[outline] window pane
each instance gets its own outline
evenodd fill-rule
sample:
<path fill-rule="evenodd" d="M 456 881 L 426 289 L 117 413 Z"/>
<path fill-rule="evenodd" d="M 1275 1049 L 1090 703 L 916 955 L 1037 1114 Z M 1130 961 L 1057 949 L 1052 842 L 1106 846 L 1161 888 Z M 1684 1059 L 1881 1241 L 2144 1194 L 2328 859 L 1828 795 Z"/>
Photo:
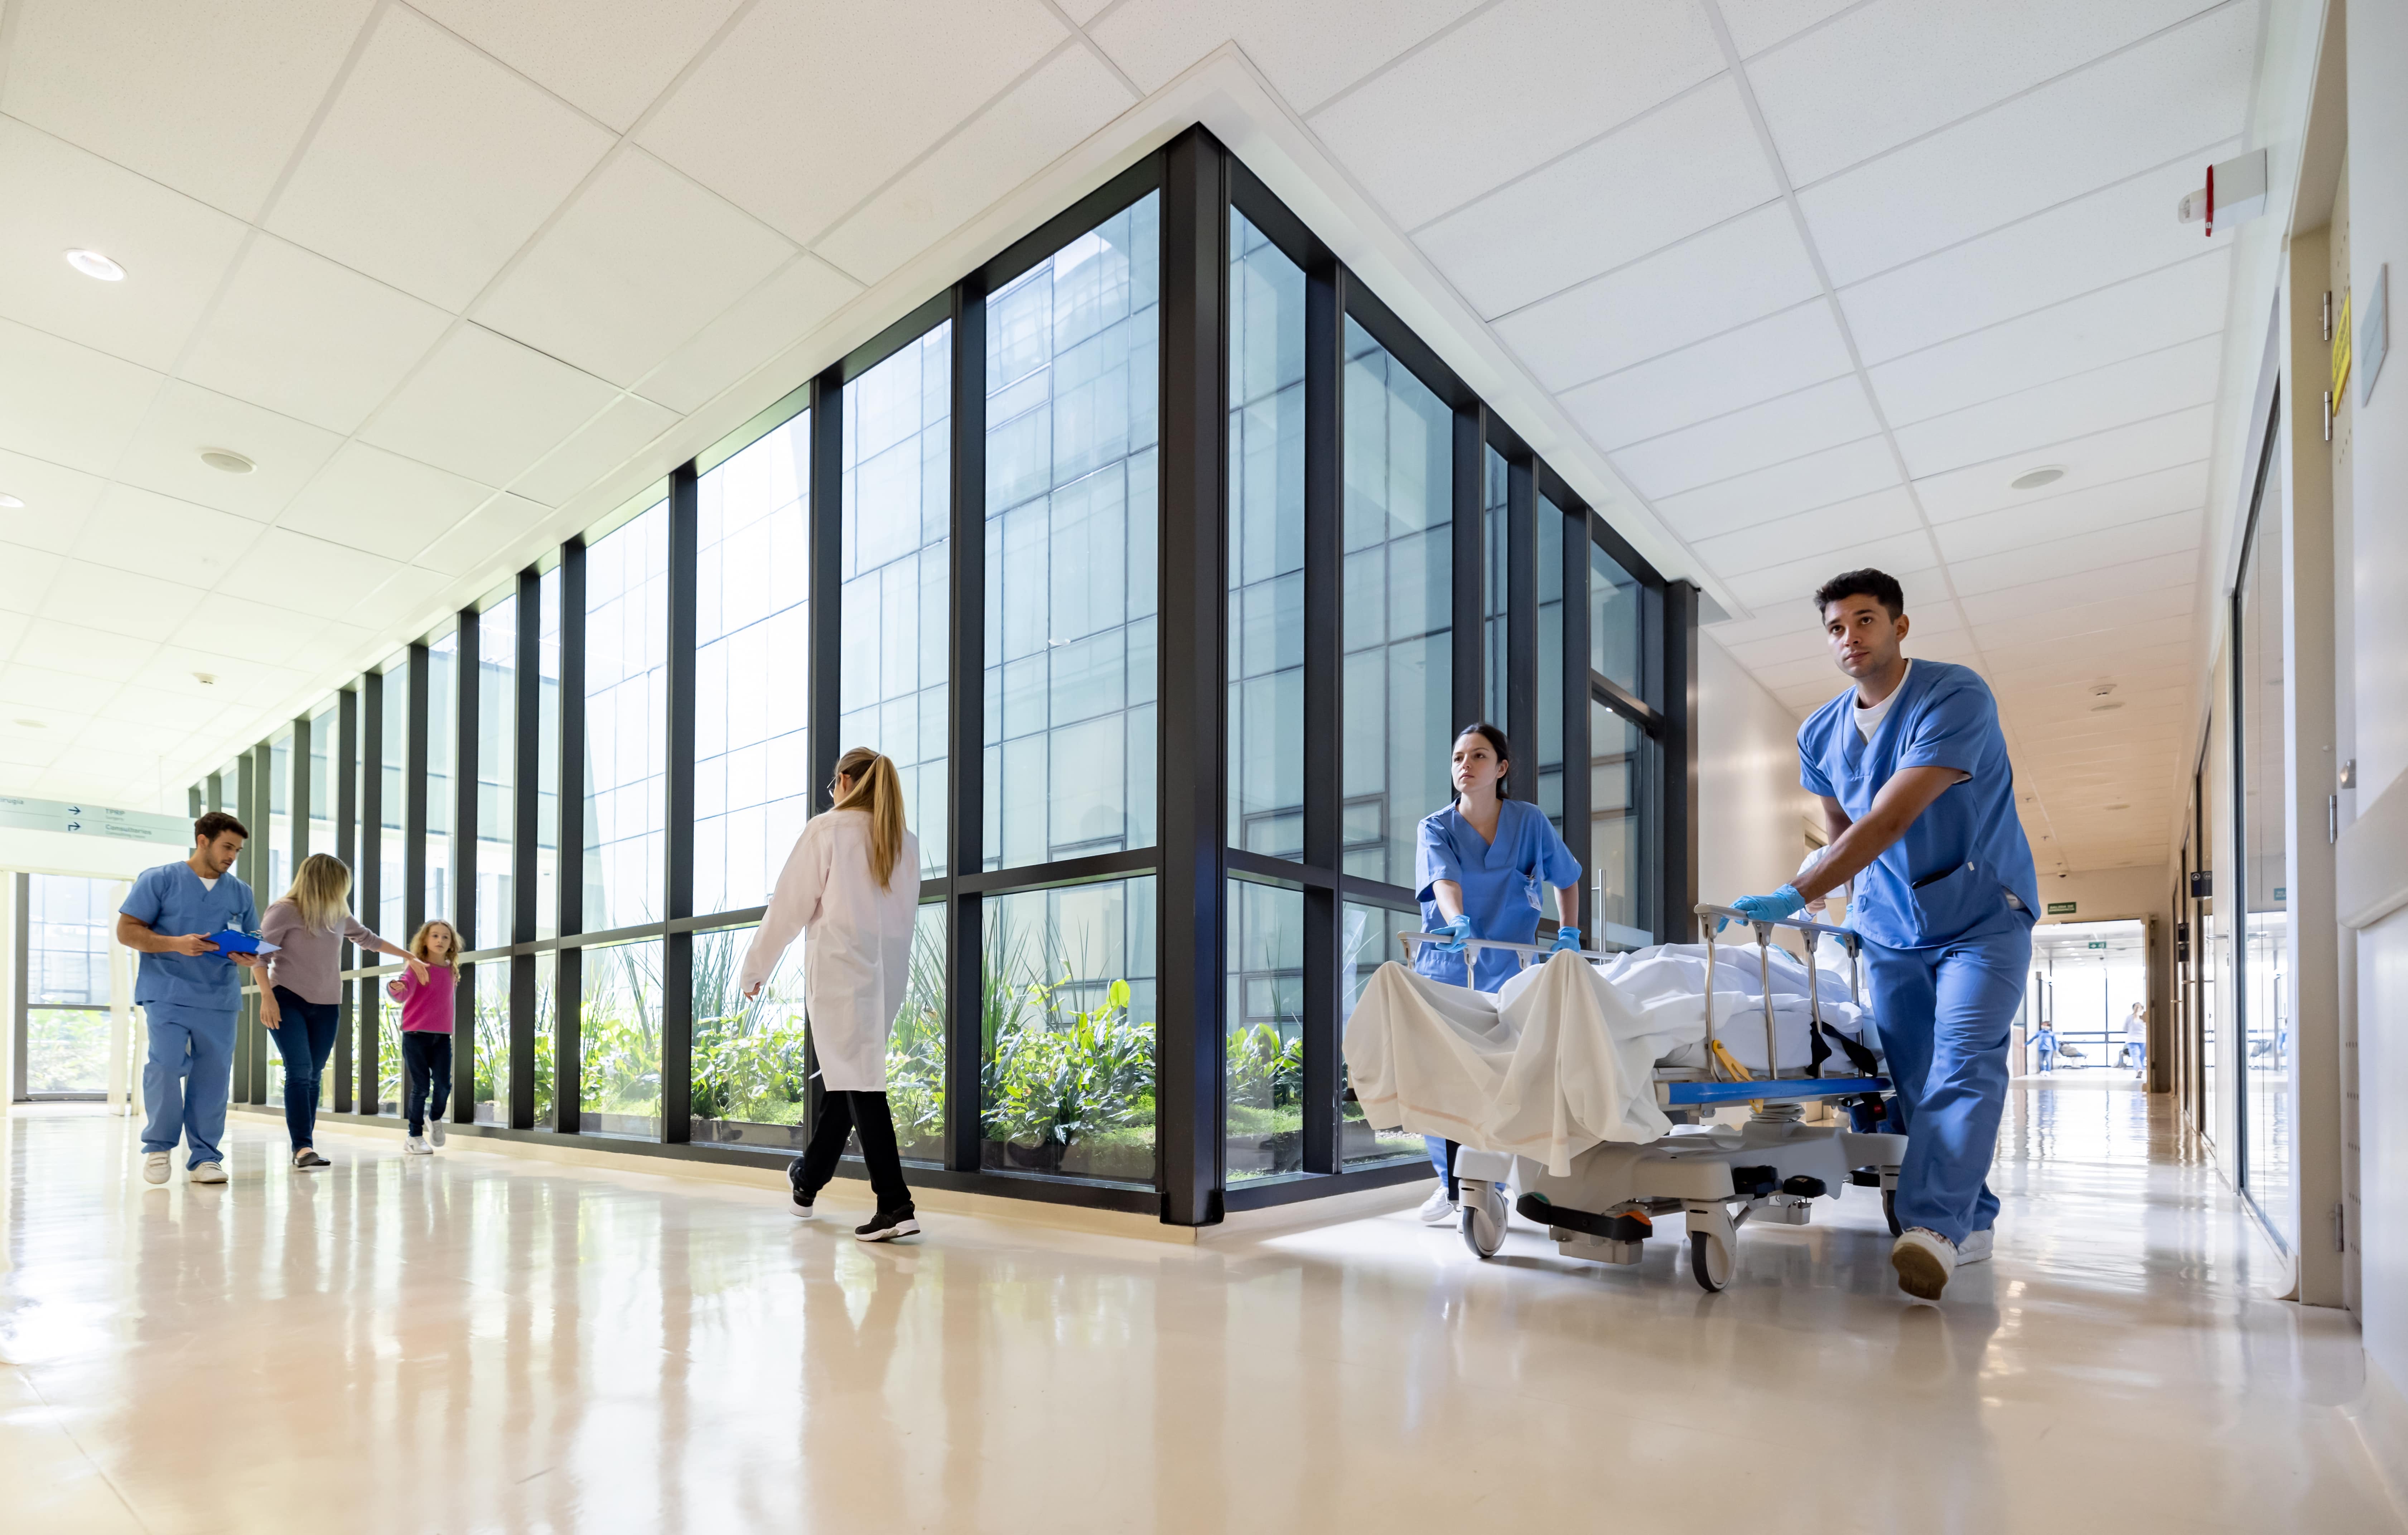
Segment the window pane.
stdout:
<path fill-rule="evenodd" d="M 1653 904 L 1646 891 L 1644 844 L 1640 818 L 1654 747 L 1641 727 L 1601 704 L 1591 703 L 1591 877 L 1596 888 L 1583 908 L 1592 920 L 1591 946 L 1641 947 L 1655 942 Z"/>
<path fill-rule="evenodd" d="M 540 576 L 538 586 L 539 625 L 539 679 L 537 771 L 538 810 L 536 829 L 537 938 L 551 938 L 558 935 L 559 898 L 556 858 L 559 819 L 559 749 L 562 625 L 561 577 L 557 567 Z M 542 983 L 541 994 L 549 997 L 550 981 Z"/>
<path fill-rule="evenodd" d="M 267 855 L 261 872 L 260 888 L 254 891 L 256 905 L 261 912 L 290 887 L 294 866 L 293 827 L 290 812 L 293 763 L 293 735 L 289 727 L 279 732 L 270 741 L 267 793 Z"/>
<path fill-rule="evenodd" d="M 308 838 L 308 852 L 338 855 L 337 819 L 340 772 L 337 763 L 340 746 L 339 700 L 330 698 L 310 719 L 310 751 L 308 794 L 310 815 Z"/>
<path fill-rule="evenodd" d="M 106 1009 L 35 1007 L 26 1010 L 25 1094 L 29 1096 L 67 1095 L 101 1095 L 106 1094 L 111 1015 Z"/>
<path fill-rule="evenodd" d="M 584 813 L 584 931 L 602 931 L 655 921 L 663 914 L 666 777 L 666 506 L 661 502 L 588 549 L 586 571 L 586 761 Z M 589 953 L 588 988 L 595 983 Z"/>
<path fill-rule="evenodd" d="M 1404 959 L 1404 949 L 1393 935 L 1422 930 L 1419 911 L 1348 903 L 1342 907 L 1341 961 L 1345 1015 L 1349 1019 L 1373 972 L 1382 964 Z M 1341 1094 L 1340 1155 L 1342 1167 L 1354 1167 L 1426 1155 L 1422 1136 L 1396 1129 L 1375 1130 L 1365 1122 L 1360 1104 Z"/>
<path fill-rule="evenodd" d="M 1565 740 L 1564 668 L 1564 552 L 1567 518 L 1553 499 L 1541 495 L 1537 502 L 1538 614 L 1538 648 L 1536 676 L 1537 802 L 1560 833 L 1562 829 Z"/>
<path fill-rule="evenodd" d="M 110 898 L 110 882 L 93 879 L 36 873 L 28 876 L 28 949 L 27 998 L 30 1003 L 107 1007 L 109 1002 L 108 951 L 115 922 L 115 903 Z"/>
<path fill-rule="evenodd" d="M 517 884 L 514 877 L 517 708 L 517 599 L 513 595 L 489 607 L 478 619 L 479 678 L 477 698 L 477 871 L 476 930 L 463 938 L 470 946 L 492 947 L 519 940 L 512 925 Z M 480 1034 L 480 1072 L 485 1069 Z"/>
<path fill-rule="evenodd" d="M 425 874 L 423 912 L 426 919 L 457 922 L 452 898 L 454 732 L 457 666 L 456 635 L 447 634 L 428 644 L 427 733 L 425 803 Z"/>
<path fill-rule="evenodd" d="M 984 867 L 995 869 L 1151 845 L 1154 839 L 1159 195 L 1149 194 L 987 299 L 987 389 Z"/>
<path fill-rule="evenodd" d="M 1304 276 L 1300 269 L 1234 209 L 1231 215 L 1230 330 L 1229 698 L 1229 845 L 1290 859 L 1302 856 L 1303 700 Z"/>
<path fill-rule="evenodd" d="M 1641 609 L 1639 582 L 1595 542 L 1590 544 L 1589 634 L 1591 668 L 1635 696 L 1643 697 L 1641 674 Z"/>
<path fill-rule="evenodd" d="M 401 1004 L 392 999 L 384 988 L 400 968 L 396 964 L 392 973 L 364 978 L 360 983 L 364 998 L 375 1009 L 380 1035 L 377 1062 L 379 1082 L 378 1101 L 373 1112 L 389 1117 L 399 1117 L 402 1107 L 404 1069 L 400 1037 Z"/>
<path fill-rule="evenodd" d="M 580 1024 L 581 1065 L 580 1124 L 584 1133 L 658 1139 L 660 1127 L 661 941 L 650 940 L 584 949 Z"/>
<path fill-rule="evenodd" d="M 1151 1186 L 1154 1181 L 1154 879 L 1146 876 L 990 897 L 983 902 L 982 1069 L 983 1167 Z"/>
<path fill-rule="evenodd" d="M 1350 316 L 1346 327 L 1345 400 L 1343 836 L 1345 872 L 1406 887 L 1415 882 L 1416 825 L 1446 801 L 1452 685 L 1452 413 L 1440 399 L 1383 350 Z"/>
<path fill-rule="evenodd" d="M 534 1124 L 538 1128 L 556 1129 L 556 1109 L 557 1011 L 555 1004 L 557 952 L 546 950 L 534 955 L 536 973 L 536 1011 L 534 1024 Z"/>
<path fill-rule="evenodd" d="M 383 667 L 380 686 L 380 761 L 375 766 L 380 777 L 379 847 L 379 911 L 376 930 L 396 944 L 405 944 L 409 935 L 406 923 L 407 902 L 403 818 L 408 718 L 408 657 L 396 655 Z M 397 1070 L 398 1056 L 380 1056 L 381 1070 Z"/>
<path fill-rule="evenodd" d="M 2295 1250 L 2299 1240 L 2289 1114 L 2292 1045 L 2286 978 L 2288 925 L 2285 724 L 2286 719 L 2284 561 L 2285 507 L 2279 485 L 2270 481 L 2250 537 L 2249 568 L 2242 583 L 2240 619 L 2243 845 L 2242 984 L 2244 1178 L 2248 1192 L 2282 1242 Z"/>
<path fill-rule="evenodd" d="M 1225 1068 L 1225 1169 L 1228 1184 L 1303 1170 L 1302 1103 L 1303 899 L 1301 892 L 1232 880 L 1228 883 L 1226 1007 L 1227 1014 Z"/>
<path fill-rule="evenodd" d="M 511 962 L 506 959 L 470 966 L 464 982 L 473 987 L 474 1025 L 472 1040 L 474 1077 L 474 1123 L 491 1125 L 508 1123 L 509 980 Z"/>
<path fill-rule="evenodd" d="M 1483 718 L 1507 731 L 1509 739 L 1527 723 L 1510 719 L 1510 635 L 1506 618 L 1510 598 L 1510 479 L 1506 459 L 1492 446 L 1484 450 L 1483 529 L 1484 698 Z"/>
<path fill-rule="evenodd" d="M 810 809 L 811 769 L 808 746 L 810 416 L 807 412 L 773 430 L 701 478 L 698 483 L 698 568 L 696 610 L 695 911 L 705 914 L 763 903 Z"/>

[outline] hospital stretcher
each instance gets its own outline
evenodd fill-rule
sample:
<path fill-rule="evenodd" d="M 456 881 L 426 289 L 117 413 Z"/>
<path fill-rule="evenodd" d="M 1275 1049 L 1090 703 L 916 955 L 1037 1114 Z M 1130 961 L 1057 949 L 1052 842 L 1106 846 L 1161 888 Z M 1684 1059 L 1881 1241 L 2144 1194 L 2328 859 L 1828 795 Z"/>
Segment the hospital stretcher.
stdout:
<path fill-rule="evenodd" d="M 1656 1102 L 1677 1127 L 1672 1134 L 1647 1143 L 1603 1142 L 1573 1158 L 1568 1177 L 1555 1178 L 1533 1159 L 1462 1145 L 1455 1160 L 1462 1236 L 1476 1256 L 1491 1258 L 1503 1245 L 1511 1187 L 1522 1190 L 1511 1208 L 1541 1226 L 1564 1255 L 1614 1265 L 1637 1265 L 1659 1218 L 1684 1216 L 1694 1278 L 1709 1293 L 1725 1289 L 1734 1271 L 1737 1230 L 1745 1222 L 1805 1226 L 1816 1198 L 1836 1198 L 1844 1184 L 1881 1188 L 1885 1216 L 1895 1235 L 1894 1196 L 1907 1137 L 1804 1122 L 1810 1102 L 1855 1099 L 1876 1111 L 1893 1084 L 1857 1065 L 1854 1075 L 1825 1076 L 1819 1053 L 1807 1067 L 1780 1066 L 1769 954 L 1774 926 L 1806 934 L 1807 995 L 1813 1040 L 1825 1034 L 1814 950 L 1827 935 L 1843 944 L 1848 954 L 1850 995 L 1861 1008 L 1860 940 L 1847 929 L 1797 918 L 1760 922 L 1727 907 L 1700 904 L 1699 917 L 1744 922 L 1754 930 L 1763 1006 L 1766 1076 L 1757 1076 L 1733 1058 L 1718 1039 L 1713 1000 L 1714 945 L 1707 935 L 1704 1067 L 1656 1066 L 1654 1085 Z M 1542 962 L 1551 952 L 1535 945 L 1466 940 L 1466 951 L 1495 950 Z M 1447 942 L 1448 934 L 1399 933 L 1409 963 L 1421 944 Z M 1741 1126 L 1708 1123 L 1724 1107 L 1742 1104 L 1751 1112 Z M 1844 1053 L 1852 1063 L 1870 1059 L 1861 1050 Z M 1582 958 L 1599 963 L 1612 956 L 1583 952 Z"/>

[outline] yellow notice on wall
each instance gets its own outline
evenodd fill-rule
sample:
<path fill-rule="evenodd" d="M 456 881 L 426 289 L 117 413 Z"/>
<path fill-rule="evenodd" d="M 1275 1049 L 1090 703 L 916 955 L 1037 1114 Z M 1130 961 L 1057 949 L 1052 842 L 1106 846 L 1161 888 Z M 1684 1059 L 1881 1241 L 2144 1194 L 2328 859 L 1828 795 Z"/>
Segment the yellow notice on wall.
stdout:
<path fill-rule="evenodd" d="M 2342 299 L 2338 323 L 2334 326 L 2331 346 L 2331 366 L 2330 397 L 2336 413 L 2344 396 L 2344 391 L 2351 369 L 2351 294 L 2344 290 Z"/>

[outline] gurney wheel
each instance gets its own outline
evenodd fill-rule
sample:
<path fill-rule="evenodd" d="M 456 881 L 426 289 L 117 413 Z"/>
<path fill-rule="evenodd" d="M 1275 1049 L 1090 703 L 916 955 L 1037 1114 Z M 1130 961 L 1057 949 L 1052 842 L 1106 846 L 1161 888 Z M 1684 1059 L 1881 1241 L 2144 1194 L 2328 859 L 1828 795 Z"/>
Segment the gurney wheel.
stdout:
<path fill-rule="evenodd" d="M 1886 1188 L 1883 1191 L 1882 1201 L 1885 1217 L 1890 1233 L 1894 1238 L 1902 1235 L 1903 1228 L 1896 1213 L 1896 1190 Z"/>
<path fill-rule="evenodd" d="M 1476 1257 L 1486 1260 L 1501 1249 L 1506 1225 L 1503 1194 L 1493 1184 L 1485 1184 L 1477 1191 L 1466 1187 L 1461 1204 L 1460 1227 L 1466 1244 Z"/>
<path fill-rule="evenodd" d="M 1728 1245 L 1713 1233 L 1693 1230 L 1690 1239 L 1693 1277 L 1706 1293 L 1718 1293 L 1727 1288 L 1732 1275 L 1732 1255 Z"/>

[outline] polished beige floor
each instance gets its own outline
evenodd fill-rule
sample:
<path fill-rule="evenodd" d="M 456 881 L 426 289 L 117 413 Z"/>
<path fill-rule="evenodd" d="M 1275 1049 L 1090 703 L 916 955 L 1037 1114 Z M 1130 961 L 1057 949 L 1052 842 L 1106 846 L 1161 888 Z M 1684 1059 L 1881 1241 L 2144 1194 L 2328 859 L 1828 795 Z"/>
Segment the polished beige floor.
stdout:
<path fill-rule="evenodd" d="M 1734 1289 L 1703 1297 L 1667 1241 L 1635 1272 L 1570 1263 L 1526 1227 L 1489 1264 L 1404 1214 L 1189 1248 L 938 1216 L 918 1245 L 867 1248 L 752 1191 L 454 1151 L 404 1162 L 391 1140 L 325 1137 L 336 1168 L 305 1177 L 273 1165 L 278 1135 L 237 1115 L 230 1186 L 146 1188 L 125 1123 L 91 1114 L 20 1113 L 0 1129 L 0 1531 L 936 1530 L 1484 1531 L 1770 1528 L 1886 1531 L 2399 1530 L 2340 1405 L 2358 1390 L 2358 1345 L 2347 1318 L 2265 1298 L 2276 1267 L 2210 1172 L 2180 1153 L 2160 1109 L 2118 1083 L 2018 1087 L 1997 1182 L 2007 1202 L 1998 1262 L 1961 1276 L 1939 1310 L 1904 1304 L 1889 1285 L 1876 1203 L 1852 1193 L 1825 1227 L 1746 1231 Z"/>

